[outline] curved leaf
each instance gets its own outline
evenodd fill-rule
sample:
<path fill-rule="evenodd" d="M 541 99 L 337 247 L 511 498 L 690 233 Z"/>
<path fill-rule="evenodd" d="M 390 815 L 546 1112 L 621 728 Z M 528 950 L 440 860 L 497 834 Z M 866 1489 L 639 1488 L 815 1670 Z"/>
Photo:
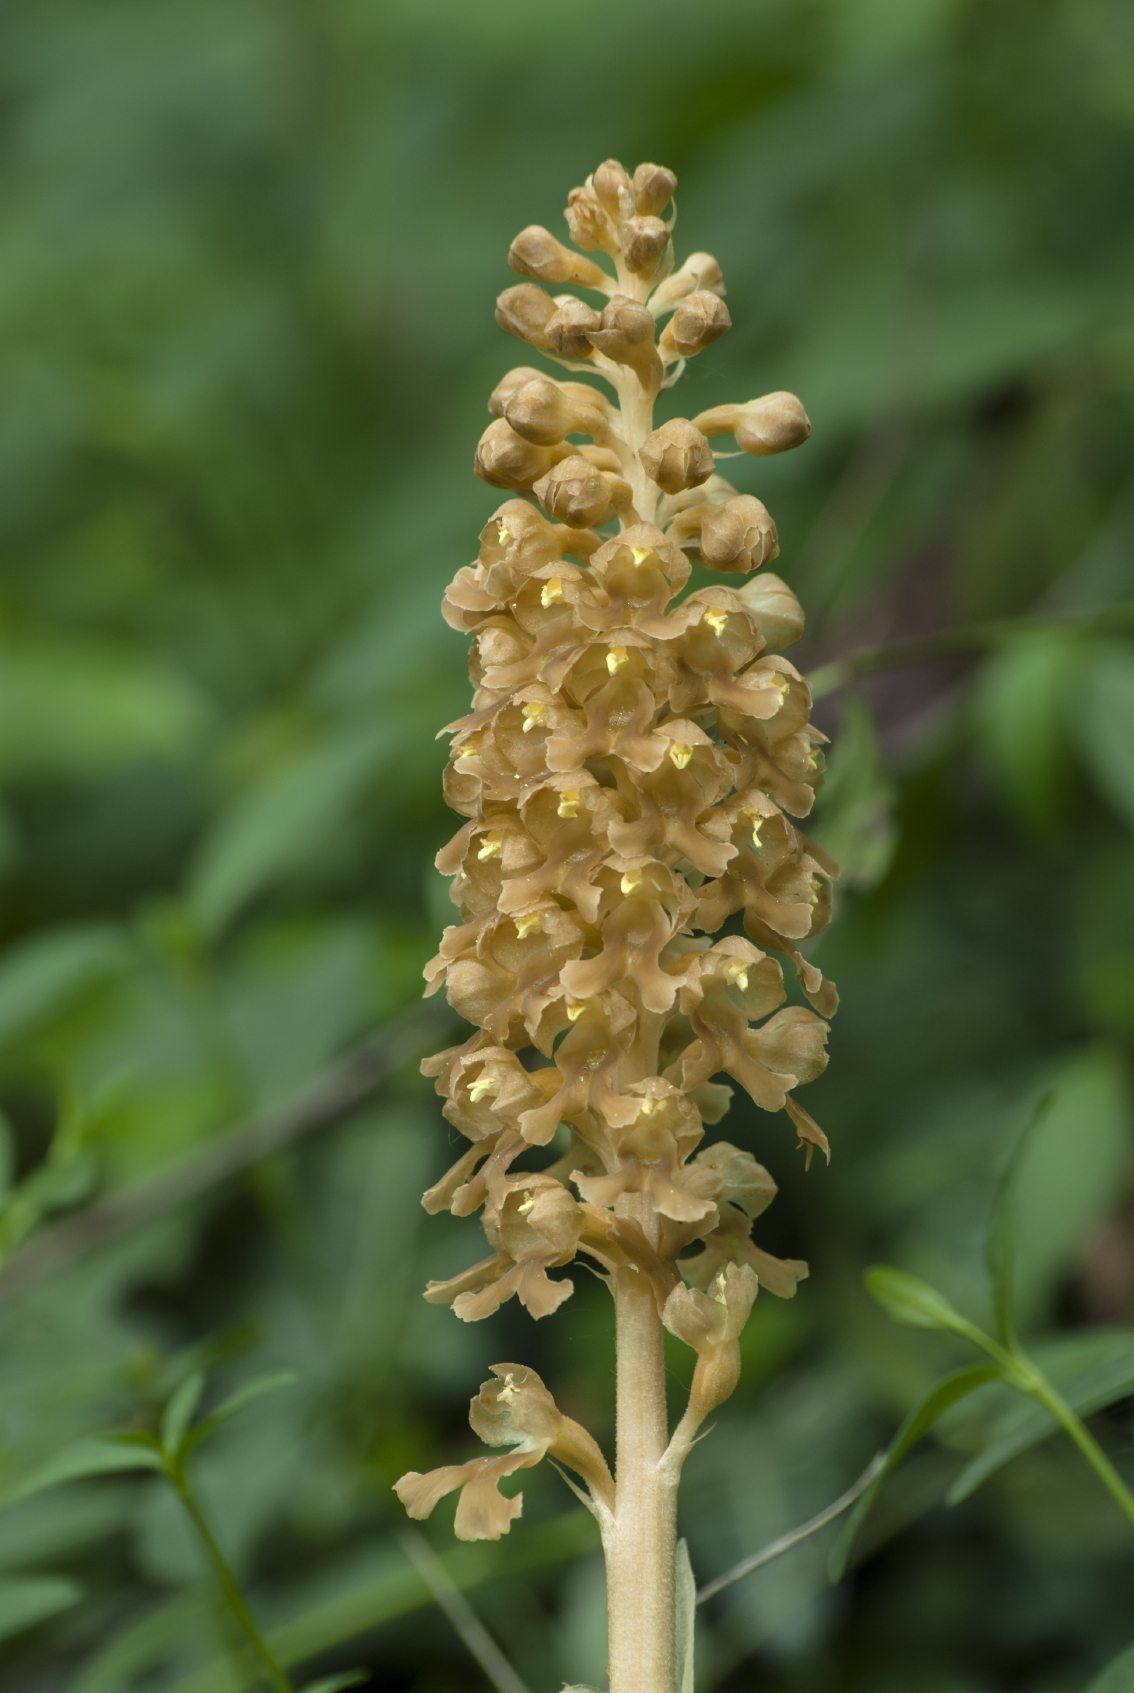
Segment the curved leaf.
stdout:
<path fill-rule="evenodd" d="M 163 1466 L 161 1456 L 147 1437 L 132 1439 L 120 1436 L 96 1436 L 81 1440 L 61 1451 L 27 1474 L 0 1496 L 0 1507 L 5 1507 L 57 1485 L 100 1475 L 146 1469 L 161 1470 Z"/>
<path fill-rule="evenodd" d="M 55 1576 L 0 1577 L 0 1641 L 5 1640 L 54 1616 L 78 1603 L 83 1594 L 82 1588 L 72 1580 Z"/>

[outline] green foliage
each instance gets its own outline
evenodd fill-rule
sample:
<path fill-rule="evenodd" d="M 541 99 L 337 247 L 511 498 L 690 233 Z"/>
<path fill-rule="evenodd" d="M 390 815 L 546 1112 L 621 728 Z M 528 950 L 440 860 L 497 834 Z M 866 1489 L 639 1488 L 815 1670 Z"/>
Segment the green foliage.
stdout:
<path fill-rule="evenodd" d="M 907 1417 L 887 1449 L 884 1462 L 873 1482 L 857 1503 L 840 1533 L 830 1560 L 831 1579 L 837 1581 L 845 1574 L 854 1541 L 887 1476 L 919 1440 L 961 1399 L 1000 1377 L 998 1367 L 981 1364 L 957 1371 L 939 1383 Z"/>
<path fill-rule="evenodd" d="M 0 1642 L 43 1623 L 79 1603 L 83 1596 L 83 1590 L 77 1583 L 65 1578 L 45 1575 L 11 1579 L 0 1578 Z"/>
<path fill-rule="evenodd" d="M 970 637 L 845 670 L 819 706 L 832 740 L 829 782 L 809 828 L 847 863 L 840 906 L 819 960 L 843 987 L 829 1074 L 814 1090 L 835 1158 L 804 1176 L 782 1125 L 737 1106 L 727 1133 L 766 1162 L 784 1191 L 769 1247 L 812 1264 L 797 1300 L 758 1302 L 738 1393 L 687 1467 L 682 1530 L 706 1582 L 826 1507 L 952 1366 L 963 1335 L 891 1325 L 859 1289 L 864 1264 L 903 1264 L 955 1311 L 984 1317 L 980 1235 L 1001 1190 L 994 1345 L 1023 1334 L 1028 1355 L 1129 1477 L 1130 1123 L 1126 1054 L 1134 1037 L 1129 440 L 1134 437 L 1132 44 L 1128 9 L 1106 0 L 992 6 L 739 0 L 562 8 L 412 4 L 15 0 L 0 15 L 3 292 L 0 334 L 0 1117 L 0 1497 L 0 1583 L 59 1606 L 0 1645 L 0 1684 L 35 1693 L 244 1693 L 182 1507 L 157 1475 L 162 1416 L 242 1588 L 300 1688 L 358 1662 L 390 1693 L 450 1693 L 474 1672 L 394 1543 L 393 1478 L 464 1455 L 463 1407 L 486 1343 L 417 1297 L 425 1280 L 463 1267 L 461 1229 L 422 1228 L 418 1194 L 444 1167 L 448 1132 L 406 1046 L 361 1104 L 259 1157 L 256 1125 L 311 1093 L 351 1046 L 405 1014 L 448 910 L 430 861 L 448 834 L 434 731 L 466 708 L 463 648 L 436 608 L 494 502 L 468 471 L 488 389 L 518 353 L 491 322 L 509 240 L 607 152 L 661 159 L 679 172 L 682 239 L 720 255 L 736 330 L 686 374 L 690 403 L 793 387 L 815 423 L 807 449 L 741 471 L 778 517 L 782 572 L 808 608 L 805 671 L 961 627 Z M 1124 1525 L 1047 1408 L 990 1379 L 947 1408 L 890 1469 L 869 1513 L 870 1578 L 832 1604 L 818 1536 L 702 1609 L 698 1693 L 751 1685 L 936 1693 L 1069 1693 L 1127 1645 Z M 438 1547 L 530 1685 L 605 1684 L 594 1526 L 549 1477 L 506 1546 Z M 608 1439 L 609 1313 L 588 1281 L 559 1327 L 493 1319 L 494 1356 L 530 1358 L 569 1408 Z M 1050 1113 L 1021 1141 L 1030 1102 L 1051 1092 Z"/>
<path fill-rule="evenodd" d="M 1102 793 L 1130 827 L 1134 827 L 1134 763 L 1130 755 L 1134 726 L 1134 651 L 1129 644 L 1096 643 L 1085 682 L 1082 709 L 1076 716 L 1082 757 Z"/>
<path fill-rule="evenodd" d="M 1134 1686 L 1134 1646 L 1131 1646 L 1118 1655 L 1090 1684 L 1084 1693 L 1128 1693 Z"/>
<path fill-rule="evenodd" d="M 870 1294 L 894 1320 L 909 1326 L 952 1332 L 967 1339 L 973 1338 L 977 1331 L 938 1291 L 920 1278 L 889 1266 L 874 1266 L 866 1272 L 865 1281 Z"/>
<path fill-rule="evenodd" d="M 1110 1331 L 1102 1330 L 1076 1335 L 1035 1350 L 1047 1378 L 1051 1380 L 1069 1407 L 1082 1418 L 1134 1394 L 1134 1330 Z M 1010 1399 L 1001 1394 L 1002 1403 L 994 1415 L 984 1414 L 979 1434 L 980 1450 L 953 1480 L 946 1495 L 951 1505 L 964 1501 L 1007 1464 L 1055 1433 L 1058 1426 L 1047 1408 L 1034 1400 Z"/>

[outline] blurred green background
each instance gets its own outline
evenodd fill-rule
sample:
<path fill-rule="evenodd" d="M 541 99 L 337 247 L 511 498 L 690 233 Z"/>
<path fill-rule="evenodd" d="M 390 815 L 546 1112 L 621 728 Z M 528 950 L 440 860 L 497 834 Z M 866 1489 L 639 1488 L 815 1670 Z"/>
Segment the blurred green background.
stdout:
<path fill-rule="evenodd" d="M 419 1287 L 479 1254 L 475 1225 L 423 1217 L 417 1195 L 444 1167 L 451 1137 L 414 1062 L 449 1031 L 414 1005 L 447 903 L 430 861 L 448 833 L 434 732 L 467 698 L 462 642 L 442 625 L 437 603 L 496 500 L 470 473 L 489 388 L 521 352 L 491 321 L 510 236 L 531 220 L 557 228 L 566 190 L 607 155 L 661 160 L 679 173 L 679 247 L 720 256 L 736 329 L 686 374 L 682 411 L 785 386 L 802 394 L 815 426 L 806 451 L 739 471 L 779 521 L 783 569 L 810 615 L 800 662 L 827 685 L 819 717 L 836 742 L 815 831 L 847 867 L 822 961 L 844 990 L 828 1074 L 805 1098 L 832 1137 L 834 1162 L 805 1176 L 782 1125 L 737 1108 L 730 1128 L 782 1182 L 769 1243 L 813 1266 L 793 1305 L 763 1299 L 746 1336 L 743 1385 L 687 1468 L 683 1522 L 702 1581 L 834 1499 L 958 1352 L 951 1341 L 893 1328 L 862 1292 L 862 1268 L 882 1257 L 934 1278 L 979 1317 L 982 1240 L 1000 1169 L 1036 1098 L 1057 1086 L 1055 1149 L 1032 1184 L 1026 1312 L 1035 1331 L 1086 1334 L 1134 1323 L 1129 1043 L 1134 1027 L 1134 650 L 1129 613 L 1134 502 L 1134 12 L 1113 0 L 714 0 L 535 7 L 506 0 L 7 0 L 0 18 L 0 536 L 0 1097 L 10 1189 L 0 1223 L 0 1489 L 81 1433 L 153 1423 L 171 1388 L 204 1363 L 214 1396 L 268 1369 L 299 1378 L 218 1433 L 198 1458 L 200 1491 L 258 1613 L 310 1676 L 367 1664 L 372 1688 L 444 1693 L 486 1685 L 404 1555 L 391 1483 L 401 1471 L 473 1455 L 464 1404 L 494 1360 L 532 1362 L 573 1412 L 609 1434 L 611 1357 L 606 1295 L 588 1277 L 559 1317 L 537 1327 L 514 1310 L 472 1328 L 419 1301 Z M 1134 1540 L 1068 1445 L 1037 1444 L 953 1510 L 943 1496 L 1003 1406 L 948 1422 L 889 1483 L 847 1581 L 832 1589 L 817 1540 L 740 1584 L 702 1613 L 698 1693 L 1077 1693 L 1130 1638 Z M 225 1632 L 173 1500 L 147 1475 L 61 1487 L 0 1514 L 0 1593 L 41 1596 L 0 1614 L 0 1684 L 20 1693 L 226 1693 Z M 602 1582 L 590 1522 L 550 1470 L 529 1480 L 524 1520 L 499 1547 L 453 1549 L 444 1508 L 425 1532 L 535 1691 L 602 1678 Z M 1128 1401 L 1095 1428 L 1129 1479 L 1134 1453 Z M 820 668 L 904 640 L 872 676 Z M 975 630 L 949 650 L 918 656 L 917 638 Z"/>

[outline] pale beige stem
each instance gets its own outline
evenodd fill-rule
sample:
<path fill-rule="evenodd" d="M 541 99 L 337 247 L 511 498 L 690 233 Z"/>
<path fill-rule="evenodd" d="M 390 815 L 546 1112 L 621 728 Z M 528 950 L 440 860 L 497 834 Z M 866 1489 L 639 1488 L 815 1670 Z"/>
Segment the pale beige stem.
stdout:
<path fill-rule="evenodd" d="M 654 399 L 634 371 L 625 366 L 613 365 L 611 374 L 617 394 L 621 416 L 619 432 L 627 450 L 626 478 L 631 486 L 636 520 L 651 523 L 655 521 L 659 491 L 641 463 L 640 449 L 653 427 Z M 649 285 L 627 271 L 620 256 L 616 260 L 618 291 L 640 303 L 645 302 L 649 294 Z"/>
<path fill-rule="evenodd" d="M 668 1439 L 662 1326 L 653 1291 L 643 1274 L 623 1269 L 615 1279 L 617 1367 L 617 1447 L 615 1511 L 604 1529 L 608 1615 L 608 1672 L 610 1693 L 676 1693 L 675 1609 L 676 1477 L 661 1466 Z"/>
<path fill-rule="evenodd" d="M 622 366 L 616 382 L 620 405 L 622 437 L 629 451 L 626 477 L 631 487 L 636 520 L 651 523 L 655 520 L 659 490 L 641 462 L 640 449 L 653 427 L 653 400 L 634 371 Z"/>
<path fill-rule="evenodd" d="M 665 1388 L 664 1333 L 653 1290 L 642 1273 L 630 1268 L 616 1271 L 613 1284 L 616 1312 L 616 1484 L 613 1516 L 601 1518 L 607 1587 L 609 1693 L 676 1693 L 675 1567 L 677 1482 L 680 1465 L 663 1465 L 669 1438 Z M 637 521 L 654 522 L 659 491 L 642 464 L 639 450 L 652 429 L 653 397 L 633 370 L 616 366 L 612 373 L 621 411 L 619 432 L 626 451 L 626 479 L 630 483 Z M 644 299 L 649 289 L 628 274 L 618 260 L 619 287 L 633 298 Z"/>

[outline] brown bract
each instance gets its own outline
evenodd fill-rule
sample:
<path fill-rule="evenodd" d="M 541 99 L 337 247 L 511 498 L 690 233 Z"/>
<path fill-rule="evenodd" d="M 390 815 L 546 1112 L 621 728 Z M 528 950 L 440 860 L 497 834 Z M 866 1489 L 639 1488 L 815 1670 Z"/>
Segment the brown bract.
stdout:
<path fill-rule="evenodd" d="M 465 822 L 437 859 L 459 911 L 426 975 L 473 1031 L 426 1066 L 467 1149 L 424 1198 L 428 1209 L 480 1214 L 489 1252 L 467 1270 L 426 1290 L 467 1321 L 485 1317 L 514 1295 L 535 1318 L 551 1314 L 573 1291 L 566 1267 L 579 1258 L 608 1279 L 630 1274 L 650 1290 L 667 1327 L 698 1353 L 690 1415 L 695 1423 L 732 1391 L 739 1365 L 738 1336 L 759 1288 L 790 1298 L 807 1266 L 771 1257 L 750 1236 L 776 1185 L 750 1152 L 704 1136 L 738 1085 L 763 1112 L 783 1113 L 807 1154 L 827 1141 L 793 1094 L 822 1071 L 835 990 L 801 949 L 826 926 L 836 865 L 800 828 L 823 777 L 823 735 L 811 724 L 808 685 L 781 651 L 803 631 L 802 612 L 789 586 L 760 569 L 780 551 L 775 525 L 759 498 L 736 490 L 716 469 L 711 439 L 725 433 L 759 456 L 802 443 L 811 429 L 799 400 L 784 393 L 653 424 L 662 379 L 729 329 L 719 266 L 704 252 L 673 268 L 670 171 L 609 161 L 569 197 L 567 227 L 583 258 L 536 224 L 515 239 L 509 261 L 528 280 L 500 295 L 497 322 L 551 360 L 548 372 L 523 364 L 497 384 L 475 462 L 480 477 L 511 494 L 484 527 L 475 561 L 459 570 L 445 596 L 445 618 L 471 638 L 472 710 L 453 725 L 445 794 Z M 505 1453 L 398 1483 L 410 1514 L 425 1516 L 442 1495 L 460 1488 L 457 1533 L 470 1538 L 501 1535 L 520 1510 L 497 1483 L 548 1453 L 574 1469 L 600 1503 L 611 1481 L 594 1441 L 561 1415 L 536 1375 L 501 1365 L 473 1404 L 473 1428 Z M 606 298 L 596 305 L 539 285 L 573 283 Z M 729 574 L 730 582 L 688 583 L 693 564 Z"/>

